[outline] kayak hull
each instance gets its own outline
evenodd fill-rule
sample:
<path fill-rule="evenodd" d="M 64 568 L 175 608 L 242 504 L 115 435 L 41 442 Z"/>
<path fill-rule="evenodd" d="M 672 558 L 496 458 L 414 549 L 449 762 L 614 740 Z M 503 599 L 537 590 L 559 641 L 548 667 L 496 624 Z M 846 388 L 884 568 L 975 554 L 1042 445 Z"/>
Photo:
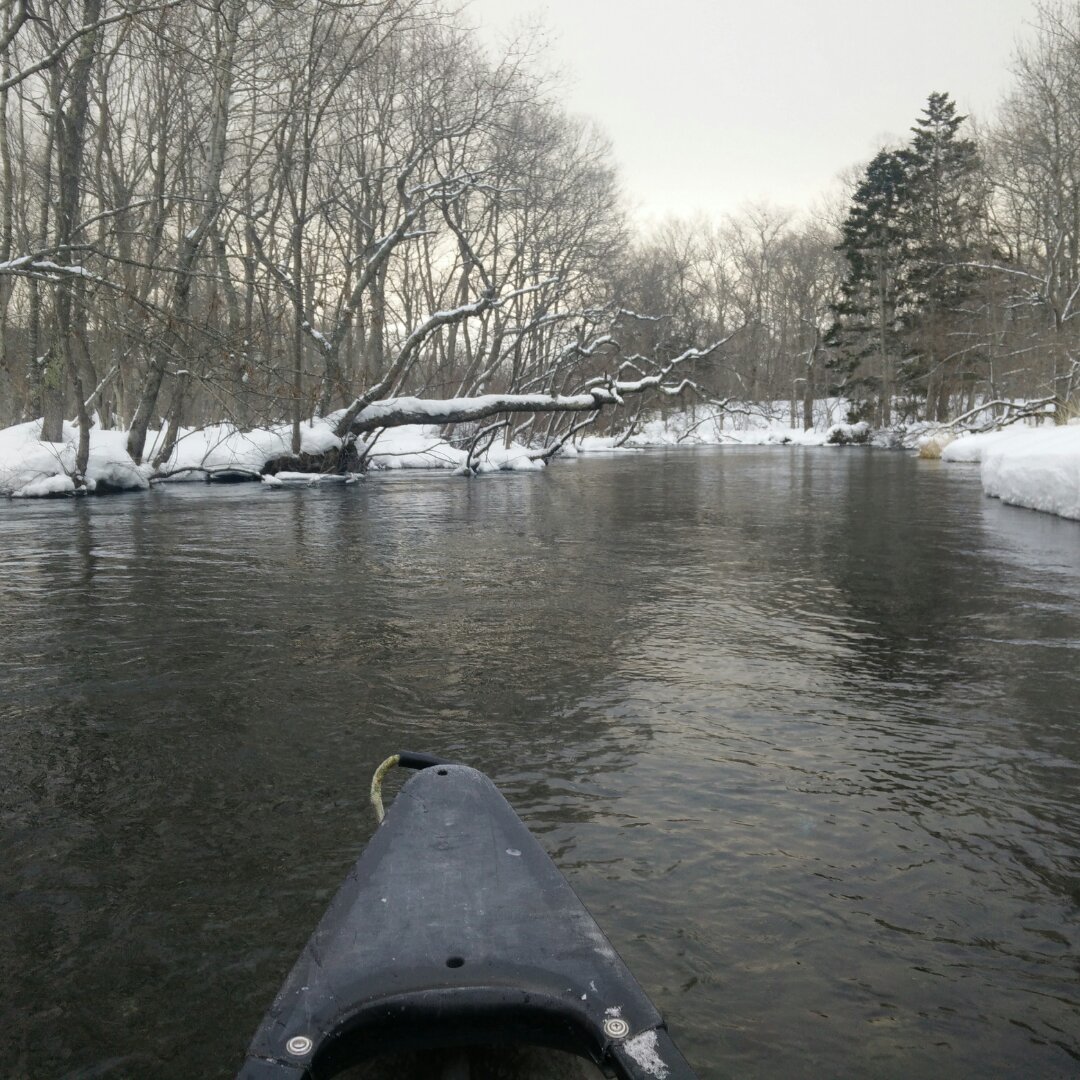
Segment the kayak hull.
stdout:
<path fill-rule="evenodd" d="M 441 763 L 415 773 L 405 785 L 320 922 L 253 1039 L 238 1080 L 296 1080 L 329 1077 L 354 1064 L 394 1051 L 506 1044 L 545 1045 L 584 1057 L 628 1080 L 683 1080 L 694 1075 L 667 1035 L 663 1019 L 556 867 L 492 782 L 479 770 Z"/>

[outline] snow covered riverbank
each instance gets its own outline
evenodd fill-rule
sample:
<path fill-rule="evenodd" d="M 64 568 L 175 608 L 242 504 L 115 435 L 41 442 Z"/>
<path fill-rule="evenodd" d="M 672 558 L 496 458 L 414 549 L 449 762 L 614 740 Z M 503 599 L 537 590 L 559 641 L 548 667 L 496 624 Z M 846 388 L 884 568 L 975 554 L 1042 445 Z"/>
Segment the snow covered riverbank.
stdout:
<path fill-rule="evenodd" d="M 291 429 L 287 424 L 244 431 L 229 424 L 182 430 L 171 455 L 156 471 L 148 464 L 136 465 L 126 452 L 127 433 L 92 427 L 85 491 L 146 489 L 153 482 L 175 482 L 229 477 L 258 479 L 271 461 L 290 455 Z M 0 495 L 31 497 L 71 494 L 77 490 L 74 478 L 79 429 L 65 422 L 63 443 L 40 442 L 41 420 L 37 420 L 0 430 Z M 436 427 L 406 426 L 387 429 L 373 442 L 367 463 L 372 470 L 413 468 L 463 470 L 469 462 L 469 451 L 446 443 Z M 541 469 L 543 465 L 529 448 L 513 443 L 508 447 L 499 440 L 473 464 L 477 472 Z M 301 453 L 315 456 L 339 448 L 342 442 L 333 433 L 333 417 L 309 421 L 301 427 Z M 150 432 L 146 458 L 153 460 L 162 433 Z M 269 484 L 297 482 L 301 474 L 282 473 L 280 478 L 262 477 Z M 304 482 L 319 482 L 318 474 L 307 474 Z"/>
<path fill-rule="evenodd" d="M 198 429 L 182 429 L 170 457 L 156 470 L 147 464 L 136 465 L 126 453 L 126 432 L 92 428 L 85 484 L 86 491 L 144 489 L 154 482 L 224 478 L 260 477 L 269 484 L 321 482 L 318 474 L 282 473 L 277 477 L 263 476 L 270 462 L 290 456 L 291 428 L 286 424 L 244 431 L 225 423 Z M 780 402 L 773 408 L 735 406 L 726 411 L 706 408 L 645 418 L 629 438 L 586 436 L 562 448 L 564 455 L 612 450 L 730 445 L 819 445 L 866 441 L 868 426 L 833 423 L 845 410 L 845 403 L 832 398 L 815 404 L 815 428 L 805 431 L 787 424 L 787 409 Z M 470 458 L 469 449 L 446 442 L 437 426 L 404 425 L 381 430 L 365 451 L 365 467 L 375 470 L 428 469 L 483 472 L 536 470 L 545 467 L 539 450 L 513 441 L 507 446 L 500 435 L 485 451 Z M 39 419 L 0 431 L 0 494 L 21 498 L 75 493 L 74 476 L 78 434 L 75 424 L 65 424 L 63 443 L 41 443 Z M 302 454 L 316 456 L 341 448 L 341 441 L 333 432 L 336 416 L 306 422 L 302 427 Z M 150 431 L 145 459 L 153 461 L 164 434 Z"/>
<path fill-rule="evenodd" d="M 946 446 L 941 455 L 943 461 L 979 464 L 984 493 L 1010 504 L 1080 520 L 1080 423 L 1075 421 L 1068 426 L 1014 427 L 1000 431 L 962 437 Z"/>
<path fill-rule="evenodd" d="M 169 459 L 156 471 L 148 464 L 136 465 L 126 453 L 126 432 L 92 428 L 86 491 L 145 489 L 152 483 L 244 476 L 275 486 L 342 478 L 292 472 L 263 476 L 269 463 L 290 455 L 291 430 L 287 424 L 243 432 L 229 424 L 183 430 Z M 941 455 L 944 461 L 979 464 L 984 492 L 1008 503 L 1080 520 L 1080 423 L 1064 427 L 1013 427 L 999 432 L 961 437 L 946 446 Z M 734 445 L 787 445 L 810 446 L 867 441 L 868 427 L 834 422 L 844 403 L 832 400 L 817 403 L 814 429 L 792 428 L 781 410 L 734 409 L 724 414 L 702 410 L 646 418 L 629 438 L 585 436 L 563 449 L 565 455 L 642 449 Z M 373 470 L 440 469 L 462 472 L 471 464 L 476 472 L 537 470 L 545 467 L 536 450 L 514 442 L 506 447 L 501 437 L 484 453 L 470 461 L 469 450 L 446 442 L 438 427 L 411 425 L 384 429 L 370 445 L 365 464 Z M 0 496 L 29 497 L 75 493 L 74 472 L 78 432 L 73 424 L 65 424 L 63 443 L 40 443 L 40 420 L 0 430 Z M 306 422 L 302 428 L 302 453 L 316 456 L 340 447 L 332 417 Z M 151 433 L 147 457 L 152 460 L 162 433 Z M 897 445 L 895 436 L 882 443 Z"/>
<path fill-rule="evenodd" d="M 866 425 L 849 425 L 842 422 L 847 412 L 847 402 L 837 397 L 815 401 L 812 428 L 805 431 L 801 425 L 792 426 L 789 406 L 783 402 L 760 406 L 732 404 L 726 411 L 704 406 L 689 411 L 649 416 L 640 421 L 629 438 L 588 435 L 577 441 L 580 452 L 598 452 L 621 446 L 632 449 L 738 445 L 789 445 L 818 446 L 845 441 L 858 441 L 863 431 L 870 432 Z"/>

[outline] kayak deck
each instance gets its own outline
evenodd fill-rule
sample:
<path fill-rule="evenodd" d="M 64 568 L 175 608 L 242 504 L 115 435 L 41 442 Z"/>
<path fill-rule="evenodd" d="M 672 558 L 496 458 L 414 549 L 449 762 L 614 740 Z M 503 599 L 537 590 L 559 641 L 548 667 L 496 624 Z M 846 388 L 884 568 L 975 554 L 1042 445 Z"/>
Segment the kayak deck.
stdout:
<path fill-rule="evenodd" d="M 462 765 L 440 764 L 417 771 L 406 783 L 322 919 L 254 1037 L 238 1080 L 297 1080 L 330 1077 L 349 1066 L 389 1052 L 503 1044 L 547 1045 L 588 1059 L 626 1080 L 686 1080 L 695 1076 L 671 1041 L 658 1012 L 546 853 L 485 774 Z"/>

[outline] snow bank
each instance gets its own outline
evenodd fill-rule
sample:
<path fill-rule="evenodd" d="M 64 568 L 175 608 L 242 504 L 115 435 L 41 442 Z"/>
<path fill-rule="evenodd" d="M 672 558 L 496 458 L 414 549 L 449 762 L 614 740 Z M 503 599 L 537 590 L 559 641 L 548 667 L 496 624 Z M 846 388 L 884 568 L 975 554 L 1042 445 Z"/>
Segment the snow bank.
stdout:
<path fill-rule="evenodd" d="M 208 476 L 247 476 L 258 478 L 269 461 L 291 454 L 291 424 L 242 431 L 230 423 L 198 429 L 181 428 L 170 456 L 155 473 L 150 465 L 136 466 L 126 451 L 127 432 L 91 428 L 86 490 L 145 489 L 153 481 L 202 481 Z M 76 491 L 74 478 L 78 439 L 78 426 L 65 422 L 63 443 L 40 442 L 41 419 L 0 430 L 0 495 L 27 497 L 71 494 Z M 424 468 L 464 471 L 469 453 L 446 442 L 435 427 L 414 425 L 387 429 L 374 442 L 368 463 L 372 469 Z M 545 467 L 543 461 L 532 458 L 529 448 L 513 442 L 508 448 L 500 437 L 475 465 L 478 472 L 539 470 Z M 342 441 L 333 433 L 337 416 L 307 421 L 301 427 L 301 452 L 316 456 L 340 447 Z M 165 430 L 148 432 L 145 459 L 152 461 L 163 444 Z M 320 478 L 315 474 L 279 474 L 280 484 L 309 483 Z"/>
<path fill-rule="evenodd" d="M 1074 424 L 1070 426 L 1030 430 L 1024 433 L 1026 437 L 1002 441 L 983 451 L 981 470 L 982 485 L 986 493 L 1010 504 L 1051 513 L 1080 521 L 1080 426 Z"/>
<path fill-rule="evenodd" d="M 1017 426 L 1000 431 L 962 437 L 945 448 L 941 456 L 944 461 L 979 463 L 984 493 L 1010 504 L 1080 520 L 1080 426 L 1075 421 L 1068 426 L 1030 428 Z"/>
<path fill-rule="evenodd" d="M 79 434 L 77 425 L 65 422 L 63 429 L 64 441 L 56 443 L 40 442 L 41 419 L 0 430 L 0 493 L 18 497 L 29 497 L 68 494 L 75 492 L 74 476 Z M 94 428 L 91 432 L 90 450 L 86 478 L 86 489 L 92 491 L 102 488 L 119 489 L 143 489 L 148 487 L 151 470 L 147 466 L 137 467 L 125 451 L 125 432 L 104 432 Z"/>
<path fill-rule="evenodd" d="M 963 435 L 950 442 L 942 450 L 940 459 L 949 462 L 980 463 L 985 453 L 995 448 L 1005 446 L 1017 438 L 1022 440 L 1032 433 L 1033 429 L 1019 426 L 1014 426 L 1001 430 L 975 434 Z"/>
<path fill-rule="evenodd" d="M 86 491 L 103 489 L 124 490 L 148 488 L 151 478 L 202 480 L 208 474 L 228 472 L 258 476 L 269 459 L 290 453 L 291 429 L 287 424 L 243 433 L 233 425 L 216 425 L 201 429 L 181 428 L 170 457 L 156 473 L 149 464 L 136 465 L 126 451 L 127 432 L 103 430 L 97 424 L 90 430 L 90 449 L 86 478 Z M 0 493 L 20 497 L 68 494 L 75 492 L 74 474 L 79 434 L 76 424 L 65 422 L 63 443 L 40 442 L 41 419 L 0 431 Z M 302 428 L 302 449 L 309 453 L 321 453 L 339 444 L 328 421 L 317 421 Z M 144 458 L 149 462 L 155 457 L 166 433 L 162 431 L 149 431 Z"/>
<path fill-rule="evenodd" d="M 384 429 L 374 442 L 368 457 L 371 468 L 385 470 L 410 469 L 448 469 L 459 472 L 465 470 L 468 460 L 468 450 L 451 445 L 442 438 L 436 426 L 406 425 Z M 500 471 L 533 471 L 545 468 L 544 462 L 533 458 L 528 447 L 513 442 L 507 448 L 500 433 L 491 447 L 476 464 L 477 471 L 481 473 Z"/>
<path fill-rule="evenodd" d="M 0 489 L 3 493 L 18 496 L 55 494 L 65 490 L 74 490 L 74 484 L 65 473 L 74 470 L 75 448 L 63 443 L 44 443 L 39 441 L 42 422 L 37 420 L 0 431 Z"/>
<path fill-rule="evenodd" d="M 170 479 L 202 480 L 207 475 L 226 473 L 260 475 L 268 461 L 291 454 L 292 427 L 286 424 L 244 431 L 231 424 L 220 424 L 198 429 L 180 428 L 174 450 L 159 471 Z M 317 455 L 340 447 L 340 440 L 333 434 L 333 420 L 329 418 L 307 421 L 301 425 L 301 453 Z M 164 436 L 164 431 L 149 433 L 145 458 L 153 460 Z"/>
<path fill-rule="evenodd" d="M 428 426 L 403 426 L 387 429 L 376 435 L 368 457 L 371 468 L 390 470 L 409 469 L 457 469 L 465 464 L 467 452 L 453 447 L 443 440 L 437 428 Z"/>
<path fill-rule="evenodd" d="M 944 448 L 941 455 L 944 461 L 980 463 L 985 493 L 1010 503 L 1080 520 L 1080 423 L 1066 427 L 1020 428 L 959 438 Z M 147 488 L 152 480 L 202 479 L 208 475 L 260 476 L 269 461 L 291 453 L 291 425 L 278 425 L 244 432 L 232 425 L 216 425 L 201 429 L 181 429 L 171 455 L 156 474 L 149 465 L 136 466 L 126 452 L 127 432 L 92 428 L 86 490 Z M 850 425 L 830 422 L 843 403 L 833 402 L 819 417 L 826 422 L 810 431 L 788 427 L 775 413 L 746 411 L 735 416 L 703 411 L 649 417 L 621 449 L 735 444 L 752 445 L 783 444 L 813 446 L 866 440 L 866 424 Z M 41 420 L 0 430 L 0 493 L 20 497 L 73 494 L 78 432 L 76 425 L 65 422 L 62 443 L 40 442 Z M 414 425 L 385 429 L 371 443 L 367 462 L 373 470 L 442 469 L 461 473 L 468 463 L 468 450 L 446 443 L 436 426 Z M 539 470 L 545 466 L 528 447 L 498 438 L 475 465 L 477 472 Z M 301 429 L 303 453 L 318 455 L 341 446 L 334 431 L 337 415 L 305 422 Z M 563 449 L 568 454 L 616 450 L 616 438 L 591 436 Z M 284 473 L 264 481 L 274 487 L 322 480 L 314 474 Z M 153 459 L 165 434 L 149 432 L 146 458 Z"/>
<path fill-rule="evenodd" d="M 136 466 L 126 452 L 127 432 L 91 429 L 90 461 L 87 473 L 87 490 L 145 488 L 152 481 L 198 481 L 210 476 L 260 476 L 270 460 L 291 455 L 291 425 L 281 424 L 244 431 L 229 423 L 199 428 L 180 428 L 173 451 L 156 472 L 149 465 Z M 650 417 L 623 449 L 734 444 L 760 445 L 773 444 L 822 445 L 847 426 L 832 423 L 847 410 L 844 401 L 831 399 L 815 403 L 815 430 L 789 427 L 790 409 L 786 402 L 760 408 L 735 406 L 728 412 L 707 408 Z M 0 494 L 24 496 L 65 494 L 75 492 L 74 475 L 78 433 L 74 424 L 65 424 L 63 443 L 40 443 L 41 420 L 0 431 Z M 441 469 L 461 473 L 468 467 L 468 449 L 448 443 L 435 425 L 411 425 L 384 429 L 372 441 L 366 462 L 372 470 Z M 473 466 L 477 472 L 543 470 L 535 450 L 514 441 L 507 447 L 501 433 Z M 334 430 L 341 413 L 303 423 L 301 452 L 316 456 L 341 447 Z M 566 455 L 615 449 L 616 438 L 587 437 L 562 449 Z M 153 462 L 168 433 L 164 429 L 148 432 L 145 459 Z M 267 486 L 309 482 L 289 475 Z M 392 403 L 376 403 L 377 407 L 396 408 Z"/>
<path fill-rule="evenodd" d="M 117 490 L 135 490 L 148 488 L 152 469 L 149 465 L 136 466 L 126 450 L 127 431 L 104 431 L 95 426 L 91 431 L 89 460 L 87 470 L 87 483 L 91 490 L 103 486 Z M 74 445 L 78 444 L 78 429 L 75 424 L 65 425 L 65 435 L 70 434 Z"/>
<path fill-rule="evenodd" d="M 721 418 L 694 419 L 690 413 L 671 414 L 667 419 L 656 418 L 646 421 L 627 442 L 627 446 L 639 448 L 685 446 L 731 445 L 823 445 L 826 438 L 825 431 L 793 428 L 782 421 L 764 416 L 746 417 L 747 423 L 733 428 L 730 417 Z"/>
<path fill-rule="evenodd" d="M 732 403 L 723 410 L 703 406 L 689 411 L 671 413 L 665 416 L 653 414 L 640 423 L 634 434 L 617 448 L 618 437 L 585 436 L 577 441 L 578 452 L 609 452 L 615 449 L 634 449 L 737 445 L 784 445 L 821 446 L 831 442 L 860 441 L 864 426 L 837 423 L 836 419 L 847 414 L 847 403 L 840 398 L 816 400 L 814 407 L 814 427 L 808 430 L 790 425 L 790 406 L 784 401 L 758 407 Z M 847 438 L 837 439 L 836 432 L 842 432 Z"/>

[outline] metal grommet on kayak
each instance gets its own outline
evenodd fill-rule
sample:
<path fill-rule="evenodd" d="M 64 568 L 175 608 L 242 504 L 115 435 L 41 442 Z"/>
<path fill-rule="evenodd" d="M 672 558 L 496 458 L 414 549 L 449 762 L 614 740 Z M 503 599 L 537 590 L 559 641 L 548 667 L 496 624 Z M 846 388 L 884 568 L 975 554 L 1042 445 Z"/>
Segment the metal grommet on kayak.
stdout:
<path fill-rule="evenodd" d="M 307 1055 L 313 1050 L 313 1043 L 311 1039 L 306 1036 L 295 1036 L 286 1042 L 286 1050 L 289 1055 L 296 1057 L 302 1057 Z"/>
<path fill-rule="evenodd" d="M 403 753 L 388 759 L 376 770 L 371 793 L 377 816 L 381 816 L 381 783 L 387 772 L 398 765 L 417 770 L 404 786 L 329 907 L 256 1032 L 238 1080 L 316 1080 L 380 1056 L 401 1051 L 514 1044 L 550 1046 L 589 1059 L 624 1080 L 692 1080 L 694 1074 L 667 1034 L 663 1019 L 549 857 L 488 777 L 476 770 L 428 755 Z"/>
<path fill-rule="evenodd" d="M 610 1018 L 604 1022 L 604 1031 L 607 1036 L 613 1039 L 624 1039 L 630 1032 L 629 1024 L 624 1020 L 620 1018 Z"/>

